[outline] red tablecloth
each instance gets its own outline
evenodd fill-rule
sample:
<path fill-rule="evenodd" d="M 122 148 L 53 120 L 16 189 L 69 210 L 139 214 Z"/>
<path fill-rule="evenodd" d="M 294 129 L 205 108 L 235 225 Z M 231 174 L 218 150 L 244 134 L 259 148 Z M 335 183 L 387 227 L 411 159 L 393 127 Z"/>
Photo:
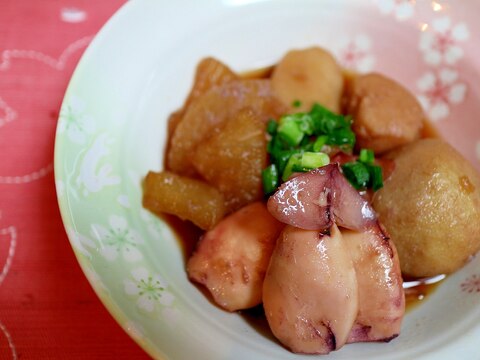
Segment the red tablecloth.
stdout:
<path fill-rule="evenodd" d="M 110 359 L 142 359 L 147 357 L 116 323 L 97 298 L 80 269 L 68 242 L 60 217 L 54 188 L 53 165 L 54 134 L 62 98 L 72 72 L 85 48 L 102 25 L 122 4 L 125 0 L 0 0 L 0 359 Z"/>

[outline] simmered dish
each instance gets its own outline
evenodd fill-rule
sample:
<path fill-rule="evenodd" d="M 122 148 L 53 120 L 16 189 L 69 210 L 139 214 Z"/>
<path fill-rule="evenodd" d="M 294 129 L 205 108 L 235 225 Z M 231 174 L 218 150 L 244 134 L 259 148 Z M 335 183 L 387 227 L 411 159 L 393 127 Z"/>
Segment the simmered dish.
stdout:
<path fill-rule="evenodd" d="M 164 171 L 148 173 L 145 179 L 143 205 L 156 214 L 168 213 L 190 222 L 204 231 L 186 265 L 189 280 L 207 288 L 217 306 L 232 312 L 262 305 L 272 334 L 288 349 L 296 353 L 326 354 L 353 342 L 388 342 L 399 335 L 405 311 L 405 296 L 402 276 L 419 278 L 452 273 L 464 265 L 480 248 L 480 177 L 473 167 L 453 148 L 442 139 L 424 137 L 425 116 L 415 97 L 395 81 L 381 74 L 347 75 L 326 50 L 316 47 L 288 52 L 272 69 L 258 76 L 241 76 L 213 58 L 206 58 L 199 63 L 192 89 L 182 109 L 170 115 Z"/>

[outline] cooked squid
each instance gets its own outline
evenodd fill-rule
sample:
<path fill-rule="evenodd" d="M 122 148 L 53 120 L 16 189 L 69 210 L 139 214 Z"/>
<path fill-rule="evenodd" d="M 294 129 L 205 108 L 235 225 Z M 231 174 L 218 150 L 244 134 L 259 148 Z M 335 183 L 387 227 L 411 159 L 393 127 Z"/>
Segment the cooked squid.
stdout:
<path fill-rule="evenodd" d="M 256 202 L 247 206 L 225 218 L 213 229 L 207 232 L 200 241 L 195 252 L 188 262 L 187 267 L 188 274 L 191 279 L 206 286 L 211 293 L 216 303 L 227 310 L 232 311 L 249 308 L 260 304 L 262 300 L 262 287 L 265 274 L 276 240 L 284 225 L 271 216 L 262 202 Z"/>
<path fill-rule="evenodd" d="M 376 221 L 375 213 L 366 200 L 364 200 L 348 182 L 340 171 L 338 164 L 331 164 L 299 175 L 282 184 L 275 194 L 268 201 L 268 208 L 272 215 L 284 223 L 304 229 L 315 230 L 324 230 L 330 228 L 333 222 L 340 226 L 357 231 L 363 231 L 375 225 Z"/>
<path fill-rule="evenodd" d="M 288 224 L 278 241 L 272 256 L 265 280 L 263 298 L 267 319 L 274 334 L 281 342 L 295 352 L 324 354 L 340 348 L 345 342 L 388 341 L 399 334 L 405 308 L 401 273 L 396 249 L 379 223 L 372 208 L 344 178 L 337 164 L 331 164 L 297 176 L 284 183 L 268 202 L 268 208 L 276 218 Z M 351 230 L 338 230 L 337 224 Z"/>
<path fill-rule="evenodd" d="M 345 242 L 336 225 L 332 225 L 330 233 L 326 233 L 287 226 L 278 240 L 272 256 L 263 287 L 263 298 L 265 313 L 272 332 L 282 343 L 294 352 L 313 354 L 326 354 L 343 346 L 346 342 L 358 312 L 358 288 L 354 267 Z"/>
<path fill-rule="evenodd" d="M 403 282 L 397 254 L 395 247 L 380 227 L 375 227 L 370 230 L 361 233 L 342 229 L 343 240 L 353 261 L 358 285 L 358 293 L 359 309 L 357 317 L 348 339 L 348 343 L 368 341 L 388 341 L 399 335 L 405 307 L 405 302 L 402 284 Z"/>

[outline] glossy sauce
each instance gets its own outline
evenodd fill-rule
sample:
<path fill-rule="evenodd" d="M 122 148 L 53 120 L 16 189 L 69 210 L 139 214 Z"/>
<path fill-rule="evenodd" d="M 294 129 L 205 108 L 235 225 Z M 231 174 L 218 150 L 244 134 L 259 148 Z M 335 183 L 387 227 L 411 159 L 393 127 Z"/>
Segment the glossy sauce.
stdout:
<path fill-rule="evenodd" d="M 406 310 L 407 312 L 411 310 L 420 304 L 426 299 L 428 295 L 432 294 L 443 281 L 445 279 L 446 275 L 441 275 L 433 277 L 421 279 L 419 280 L 404 278 L 404 286 L 406 305 Z"/>

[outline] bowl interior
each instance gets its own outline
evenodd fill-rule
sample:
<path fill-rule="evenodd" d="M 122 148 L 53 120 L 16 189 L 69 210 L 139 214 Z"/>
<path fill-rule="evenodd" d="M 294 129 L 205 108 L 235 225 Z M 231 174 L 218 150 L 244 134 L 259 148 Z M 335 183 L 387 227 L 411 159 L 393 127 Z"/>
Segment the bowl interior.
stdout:
<path fill-rule="evenodd" d="M 358 1 L 261 1 L 233 0 L 196 2 L 192 0 L 180 5 L 176 2 L 131 1 L 108 23 L 87 51 L 72 79 L 63 104 L 57 134 L 55 170 L 61 212 L 71 242 L 82 267 L 97 293 L 121 326 L 153 356 L 169 358 L 226 359 L 290 359 L 303 357 L 288 352 L 269 334 L 243 315 L 227 313 L 214 306 L 186 277 L 183 250 L 175 234 L 165 222 L 141 208 L 141 182 L 147 171 L 162 169 L 167 116 L 182 105 L 191 85 L 196 63 L 205 56 L 214 56 L 240 72 L 272 65 L 289 49 L 318 45 L 330 50 L 344 66 L 359 72 L 378 71 L 396 79 L 419 97 L 441 134 L 479 169 L 480 133 L 476 117 L 480 114 L 479 63 L 473 37 L 480 30 L 472 16 L 480 7 L 475 4 L 456 6 L 432 2 Z M 361 359 L 446 358 L 460 352 L 470 356 L 476 351 L 472 339 L 479 336 L 480 259 L 475 258 L 461 270 L 445 279 L 437 290 L 406 315 L 400 337 L 387 344 L 355 344 L 346 346 L 328 357 L 335 359 Z M 441 50 L 435 41 L 450 34 L 450 41 Z"/>

